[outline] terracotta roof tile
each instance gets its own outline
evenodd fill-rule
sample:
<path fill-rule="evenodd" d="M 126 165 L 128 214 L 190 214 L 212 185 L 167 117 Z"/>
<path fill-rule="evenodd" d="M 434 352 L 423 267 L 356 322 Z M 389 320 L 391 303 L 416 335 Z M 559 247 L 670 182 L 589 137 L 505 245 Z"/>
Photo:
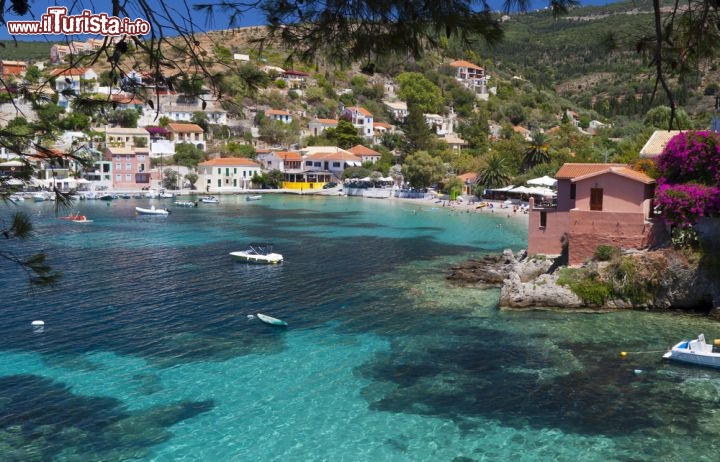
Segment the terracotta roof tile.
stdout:
<path fill-rule="evenodd" d="M 347 150 L 355 155 L 360 156 L 380 156 L 380 153 L 360 144 L 359 144 Z"/>
<path fill-rule="evenodd" d="M 305 157 L 309 160 L 344 160 L 348 161 L 361 162 L 360 158 L 353 154 L 350 154 L 346 152 L 317 152 L 319 153 L 310 154 Z"/>
<path fill-rule="evenodd" d="M 596 165 L 604 165 L 605 169 L 599 169 L 595 171 L 587 173 L 583 175 L 576 176 L 572 178 L 572 182 L 581 181 L 590 178 L 609 173 L 615 174 L 646 184 L 650 184 L 655 183 L 655 180 L 644 173 L 636 171 L 625 165 L 615 166 L 611 166 L 611 164 L 593 164 Z"/>
<path fill-rule="evenodd" d="M 463 60 L 457 60 L 450 63 L 450 66 L 455 67 L 466 67 L 471 69 L 482 70 L 483 68 L 470 62 Z"/>
<path fill-rule="evenodd" d="M 204 133 L 203 129 L 199 125 L 191 123 L 168 123 L 168 129 L 173 132 L 181 132 L 188 133 L 186 132 L 199 133 Z"/>
<path fill-rule="evenodd" d="M 626 164 L 589 163 L 588 163 L 565 163 L 557 172 L 554 177 L 559 180 L 562 179 L 570 179 L 606 170 L 611 167 L 627 167 Z"/>

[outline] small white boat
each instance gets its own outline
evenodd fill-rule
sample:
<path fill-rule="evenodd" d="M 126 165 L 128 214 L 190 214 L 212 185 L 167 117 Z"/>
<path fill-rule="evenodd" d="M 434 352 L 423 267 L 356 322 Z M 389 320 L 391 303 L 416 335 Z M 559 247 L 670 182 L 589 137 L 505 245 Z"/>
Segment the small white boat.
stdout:
<path fill-rule="evenodd" d="M 257 317 L 263 322 L 270 325 L 277 326 L 281 326 L 283 327 L 288 325 L 285 321 L 266 315 L 261 313 L 257 313 Z"/>
<path fill-rule="evenodd" d="M 249 263 L 268 264 L 278 264 L 283 262 L 283 256 L 280 254 L 272 252 L 272 244 L 266 243 L 250 243 L 246 250 L 233 252 L 229 253 L 232 257 L 238 260 Z"/>
<path fill-rule="evenodd" d="M 700 334 L 697 339 L 681 341 L 662 356 L 665 359 L 707 367 L 720 368 L 720 339 L 716 339 L 713 344 L 708 344 L 705 339 L 704 334 Z"/>
<path fill-rule="evenodd" d="M 169 215 L 170 211 L 166 209 L 158 208 L 157 209 L 154 205 L 149 208 L 135 207 L 135 209 L 138 214 L 151 215 Z"/>
<path fill-rule="evenodd" d="M 206 196 L 200 198 L 199 201 L 203 203 L 214 204 L 219 204 L 219 199 L 213 196 Z"/>
<path fill-rule="evenodd" d="M 246 196 L 246 201 L 255 201 L 260 200 L 262 199 L 262 195 L 253 195 L 251 196 Z"/>
<path fill-rule="evenodd" d="M 197 207 L 198 203 L 197 202 L 189 201 L 174 201 L 174 205 L 178 207 L 189 208 Z"/>

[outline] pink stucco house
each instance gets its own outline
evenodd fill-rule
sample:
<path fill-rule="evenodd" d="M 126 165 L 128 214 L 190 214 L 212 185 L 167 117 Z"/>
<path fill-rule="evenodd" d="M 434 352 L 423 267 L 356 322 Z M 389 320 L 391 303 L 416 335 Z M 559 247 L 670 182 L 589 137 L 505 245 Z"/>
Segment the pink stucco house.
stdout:
<path fill-rule="evenodd" d="M 530 203 L 528 238 L 528 254 L 561 255 L 564 245 L 568 244 L 568 265 L 578 265 L 593 255 L 599 245 L 610 245 L 624 249 L 643 248 L 652 243 L 659 226 L 652 220 L 655 180 L 643 173 L 636 171 L 624 164 L 565 163 L 556 173 L 557 185 L 557 205 L 539 205 L 531 198 Z"/>

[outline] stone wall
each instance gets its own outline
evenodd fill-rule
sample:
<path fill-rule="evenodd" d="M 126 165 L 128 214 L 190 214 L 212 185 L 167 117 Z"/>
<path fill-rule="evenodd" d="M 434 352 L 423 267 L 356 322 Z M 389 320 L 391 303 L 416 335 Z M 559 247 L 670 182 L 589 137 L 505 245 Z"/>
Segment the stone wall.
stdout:
<path fill-rule="evenodd" d="M 628 249 L 641 249 L 649 247 L 653 242 L 655 223 L 646 222 L 642 213 L 602 212 L 571 210 L 570 214 L 569 253 L 569 265 L 574 266 L 579 265 L 593 256 L 598 246 L 607 245 Z"/>

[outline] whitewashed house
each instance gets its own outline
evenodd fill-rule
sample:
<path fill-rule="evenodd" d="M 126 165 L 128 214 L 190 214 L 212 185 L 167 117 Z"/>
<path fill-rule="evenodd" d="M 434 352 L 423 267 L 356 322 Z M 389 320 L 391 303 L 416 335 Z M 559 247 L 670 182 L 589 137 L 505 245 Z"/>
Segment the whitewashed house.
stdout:
<path fill-rule="evenodd" d="M 198 164 L 198 187 L 209 193 L 214 192 L 232 192 L 250 189 L 252 185 L 252 178 L 257 175 L 261 175 L 262 172 L 261 165 L 250 159 L 241 157 L 231 157 L 225 158 L 221 157 L 202 162 Z"/>

